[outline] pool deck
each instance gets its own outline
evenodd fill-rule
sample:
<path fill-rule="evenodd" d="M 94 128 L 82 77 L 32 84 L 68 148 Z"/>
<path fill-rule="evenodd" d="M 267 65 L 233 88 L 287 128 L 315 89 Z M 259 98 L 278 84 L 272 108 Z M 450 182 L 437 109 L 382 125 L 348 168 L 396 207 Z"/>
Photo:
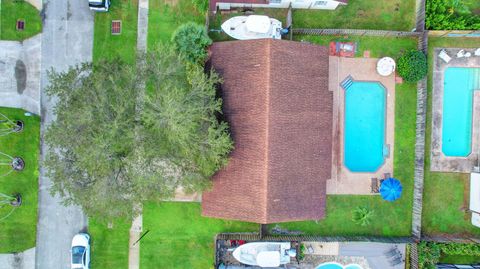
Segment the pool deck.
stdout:
<path fill-rule="evenodd" d="M 371 178 L 383 179 L 385 173 L 390 173 L 393 177 L 394 134 L 395 112 L 395 75 L 393 74 L 387 77 L 380 76 L 376 71 L 377 58 L 347 58 L 330 56 L 329 67 L 329 87 L 334 96 L 333 127 L 332 169 L 332 179 L 327 180 L 327 194 L 371 194 Z M 376 172 L 370 173 L 353 173 L 346 168 L 343 161 L 344 157 L 344 104 L 344 91 L 339 84 L 350 75 L 357 81 L 376 81 L 382 83 L 387 90 L 386 119 L 386 143 L 390 149 L 389 157 L 386 158 L 384 163 Z"/>
<path fill-rule="evenodd" d="M 433 80 L 432 111 L 431 165 L 430 166 L 431 171 L 448 172 L 456 172 L 469 173 L 473 171 L 473 167 L 477 165 L 479 156 L 480 144 L 480 91 L 474 91 L 473 108 L 473 116 L 472 120 L 473 124 L 472 135 L 472 147 L 471 154 L 466 157 L 448 157 L 443 154 L 442 149 L 442 119 L 443 103 L 444 75 L 445 69 L 449 67 L 480 67 L 480 57 L 473 56 L 474 49 L 463 49 L 472 53 L 472 56 L 468 58 L 457 58 L 455 54 L 463 48 L 438 48 L 434 48 Z M 446 63 L 437 56 L 442 49 L 445 49 L 447 53 L 452 59 L 449 63 Z"/>

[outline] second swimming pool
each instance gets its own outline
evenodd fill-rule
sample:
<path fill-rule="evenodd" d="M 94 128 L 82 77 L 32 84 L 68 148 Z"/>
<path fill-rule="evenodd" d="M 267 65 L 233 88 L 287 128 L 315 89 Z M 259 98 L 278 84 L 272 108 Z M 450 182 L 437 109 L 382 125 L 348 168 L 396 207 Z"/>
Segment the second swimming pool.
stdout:
<path fill-rule="evenodd" d="M 444 77 L 443 107 L 442 118 L 442 151 L 446 156 L 459 157 L 466 157 L 471 153 L 472 133 L 473 99 L 473 90 L 480 88 L 480 68 L 464 68 L 450 67 L 445 70 Z"/>
<path fill-rule="evenodd" d="M 351 172 L 376 172 L 384 162 L 386 152 L 385 141 L 386 101 L 386 90 L 382 84 L 378 82 L 354 81 L 345 90 L 344 150 L 344 159 L 345 165 Z"/>

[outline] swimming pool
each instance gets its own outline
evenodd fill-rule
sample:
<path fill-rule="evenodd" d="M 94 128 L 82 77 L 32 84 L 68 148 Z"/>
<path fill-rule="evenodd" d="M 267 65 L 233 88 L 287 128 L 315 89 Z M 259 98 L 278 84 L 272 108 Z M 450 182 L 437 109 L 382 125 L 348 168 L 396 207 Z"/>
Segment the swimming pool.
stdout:
<path fill-rule="evenodd" d="M 329 263 L 325 263 L 320 265 L 315 269 L 362 269 L 362 267 L 356 264 L 350 264 L 346 266 L 345 267 L 338 263 L 334 262 L 327 262 Z"/>
<path fill-rule="evenodd" d="M 480 88 L 480 68 L 464 68 L 450 67 L 445 70 L 444 77 L 443 107 L 442 118 L 442 151 L 446 156 L 457 157 L 467 157 L 471 152 L 472 132 L 473 98 L 473 90 Z"/>
<path fill-rule="evenodd" d="M 385 128 L 386 106 L 386 90 L 381 83 L 377 82 L 353 81 L 348 88 L 345 89 L 345 109 L 344 132 L 344 162 L 346 167 L 353 172 L 375 172 L 384 162 L 384 157 L 387 153 L 387 149 L 385 145 Z"/>

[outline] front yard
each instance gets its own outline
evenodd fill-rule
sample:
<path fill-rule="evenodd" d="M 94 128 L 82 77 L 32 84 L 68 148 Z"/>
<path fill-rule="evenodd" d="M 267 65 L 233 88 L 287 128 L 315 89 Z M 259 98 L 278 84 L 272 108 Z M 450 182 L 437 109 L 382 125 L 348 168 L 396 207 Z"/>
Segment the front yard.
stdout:
<path fill-rule="evenodd" d="M 166 43 L 170 42 L 173 33 L 177 27 L 184 23 L 192 21 L 201 25 L 205 25 L 205 14 L 198 11 L 196 9 L 193 5 L 191 0 L 149 0 L 149 20 L 148 43 L 148 47 L 151 48 L 157 43 Z"/>
<path fill-rule="evenodd" d="M 16 40 L 20 41 L 26 39 L 35 35 L 41 32 L 42 28 L 42 24 L 41 20 L 40 13 L 35 7 L 25 1 L 26 2 L 21 2 L 13 0 L 2 0 L 0 6 L 0 40 Z M 25 29 L 22 31 L 17 31 L 16 27 L 16 23 L 19 19 L 25 21 Z"/>
<path fill-rule="evenodd" d="M 94 61 L 102 59 L 112 59 L 118 57 L 130 63 L 134 63 L 136 52 L 137 30 L 138 6 L 138 0 L 121 0 L 113 2 L 113 3 L 109 12 L 105 13 L 95 13 L 94 34 L 94 42 L 93 57 Z M 121 20 L 121 35 L 111 35 L 111 20 Z"/>
<path fill-rule="evenodd" d="M 4 108 L 0 108 L 0 112 L 13 120 L 22 120 L 24 123 L 24 130 L 19 133 L 13 133 L 0 137 L 0 151 L 14 157 L 18 156 L 24 159 L 25 163 L 25 170 L 18 172 L 13 172 L 5 176 L 0 176 L 0 192 L 10 195 L 18 193 L 22 195 L 23 202 L 22 205 L 12 212 L 10 216 L 6 217 L 13 208 L 8 206 L 0 208 L 0 219 L 7 217 L 0 221 L 0 253 L 20 252 L 35 246 L 36 236 L 37 214 L 38 188 L 38 178 L 39 174 L 38 170 L 40 117 L 34 115 L 30 116 L 24 116 L 25 111 L 20 109 Z M 10 167 L 2 166 L 0 172 L 2 175 L 9 171 Z"/>
<path fill-rule="evenodd" d="M 394 175 L 401 180 L 404 188 L 402 198 L 394 203 L 383 201 L 379 196 L 361 195 L 327 195 L 327 210 L 325 219 L 317 222 L 313 221 L 295 222 L 279 224 L 280 228 L 297 231 L 301 231 L 307 234 L 318 235 L 367 235 L 390 236 L 410 236 L 411 230 L 413 187 L 414 157 L 416 108 L 416 84 L 396 84 L 395 125 Z M 370 50 L 372 57 L 390 56 L 396 58 L 404 51 L 416 48 L 416 38 L 357 37 L 352 36 L 341 40 L 358 42 L 359 48 L 357 56 L 363 55 L 363 50 Z M 375 211 L 370 225 L 362 226 L 355 224 L 352 220 L 352 210 L 359 206 L 363 206 Z M 327 36 L 294 36 L 298 40 L 303 40 L 327 46 L 331 40 L 339 40 L 339 37 Z"/>
<path fill-rule="evenodd" d="M 422 226 L 423 232 L 428 235 L 455 235 L 459 236 L 480 235 L 480 229 L 470 224 L 470 214 L 467 212 L 469 200 L 469 175 L 460 173 L 442 173 L 430 171 L 430 150 L 431 142 L 432 114 L 431 110 L 428 110 L 426 128 L 425 169 Z M 435 47 L 474 48 L 478 47 L 480 43 L 479 38 L 444 38 L 430 37 L 428 51 L 429 70 L 428 81 L 428 107 L 431 108 L 432 100 L 433 68 L 433 51 Z"/>
<path fill-rule="evenodd" d="M 206 218 L 201 216 L 201 207 L 199 203 L 170 202 L 164 202 L 159 204 L 153 203 L 148 203 L 144 205 L 143 229 L 150 232 L 141 241 L 141 269 L 160 268 L 180 269 L 189 268 L 212 268 L 214 261 L 214 237 L 217 233 L 228 232 L 255 232 L 259 231 L 259 225 L 257 224 Z"/>
<path fill-rule="evenodd" d="M 304 10 L 298 9 L 293 11 L 293 28 L 299 28 L 361 29 L 389 30 L 410 31 L 415 27 L 415 0 L 380 0 L 350 0 L 347 6 L 339 6 L 335 11 L 323 10 Z"/>

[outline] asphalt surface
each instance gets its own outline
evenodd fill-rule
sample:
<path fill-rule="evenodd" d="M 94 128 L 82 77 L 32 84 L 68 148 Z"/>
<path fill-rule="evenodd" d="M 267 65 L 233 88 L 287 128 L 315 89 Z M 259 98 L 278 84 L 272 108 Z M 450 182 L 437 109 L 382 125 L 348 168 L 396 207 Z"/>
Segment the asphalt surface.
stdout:
<path fill-rule="evenodd" d="M 44 0 L 43 14 L 44 18 L 42 41 L 41 94 L 41 109 L 42 119 L 41 132 L 42 136 L 41 147 L 41 158 L 44 159 L 45 146 L 43 142 L 43 136 L 45 129 L 54 117 L 52 110 L 56 100 L 50 100 L 45 94 L 44 90 L 48 84 L 47 71 L 53 67 L 57 71 L 63 71 L 72 65 L 92 60 L 93 36 L 93 13 L 89 10 L 87 0 Z M 76 233 L 87 230 L 87 219 L 78 207 L 70 206 L 63 206 L 59 197 L 51 197 L 49 189 L 51 185 L 50 179 L 46 177 L 44 169 L 40 165 L 39 216 L 37 230 L 36 269 L 57 269 L 70 268 L 70 246 L 72 238 Z"/>

